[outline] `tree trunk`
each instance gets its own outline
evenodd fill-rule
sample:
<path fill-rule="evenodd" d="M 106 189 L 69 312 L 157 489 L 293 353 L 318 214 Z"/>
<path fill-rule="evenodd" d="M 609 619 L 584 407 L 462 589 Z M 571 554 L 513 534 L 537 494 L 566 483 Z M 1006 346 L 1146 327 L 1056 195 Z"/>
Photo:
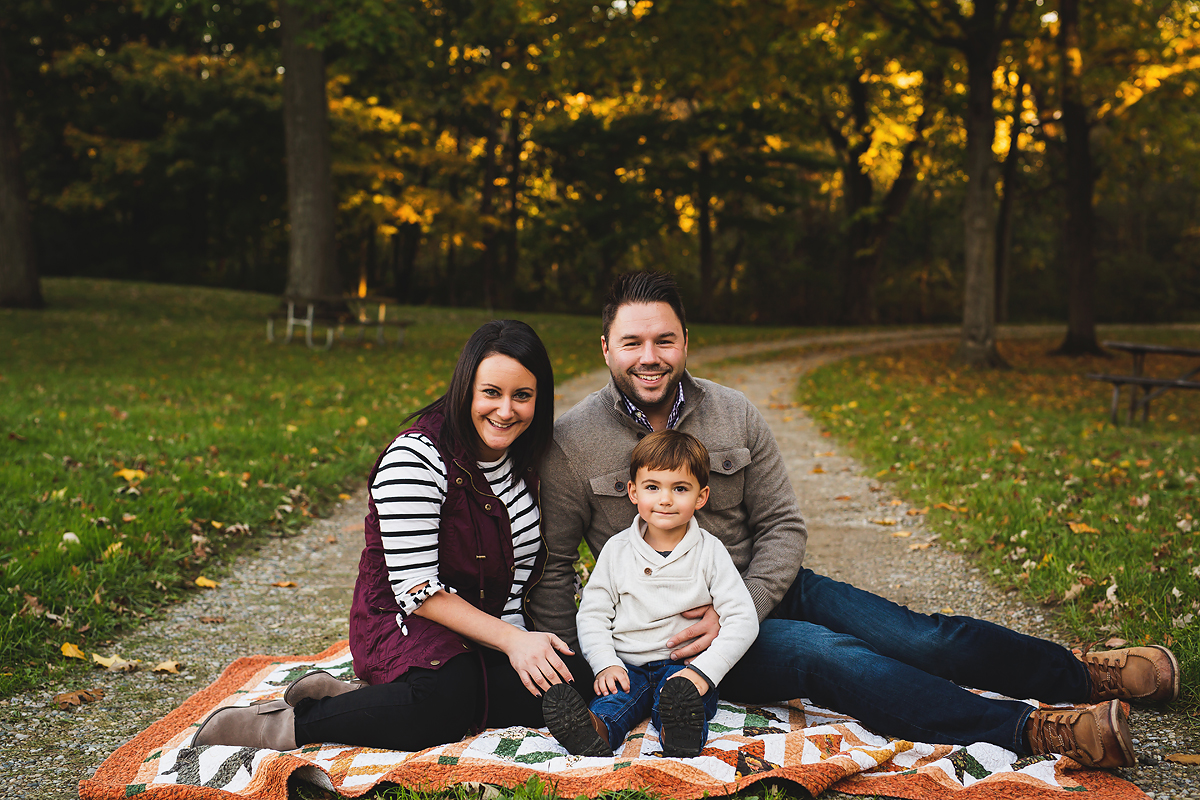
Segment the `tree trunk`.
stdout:
<path fill-rule="evenodd" d="M 1014 109 L 1011 122 L 1009 147 L 1003 164 L 1001 186 L 1002 190 L 996 236 L 995 277 L 995 318 L 998 323 L 1008 322 L 1008 294 L 1011 250 L 1013 209 L 1017 188 L 1018 173 L 1017 168 L 1020 156 L 1019 141 L 1019 128 L 1025 83 L 1024 76 L 1019 76 L 1014 97 Z"/>
<path fill-rule="evenodd" d="M 279 0 L 282 34 L 282 57 L 284 69 L 284 123 L 286 144 L 289 233 L 287 295 L 302 297 L 323 297 L 339 295 L 341 290 L 336 261 L 334 202 L 324 60 L 321 50 L 304 42 L 302 38 L 309 26 L 307 18 L 286 0 Z"/>
<path fill-rule="evenodd" d="M 1057 41 L 1061 68 L 1062 119 L 1065 136 L 1066 168 L 1066 221 L 1063 248 L 1068 280 L 1068 328 L 1066 337 L 1054 353 L 1060 355 L 1105 354 L 1096 339 L 1096 271 L 1093 245 L 1095 172 L 1090 146 L 1090 125 L 1079 87 L 1082 70 L 1079 36 L 1079 17 L 1078 0 L 1060 0 L 1060 29 Z"/>
<path fill-rule="evenodd" d="M 518 225 L 520 217 L 519 192 L 521 177 L 521 158 L 522 146 L 520 136 L 520 103 L 512 111 L 509 128 L 508 208 L 509 216 L 505 239 L 505 255 L 503 277 L 498 295 L 502 308 L 515 308 L 515 290 L 517 279 L 519 254 Z"/>
<path fill-rule="evenodd" d="M 858 70 L 848 85 L 851 102 L 850 118 L 854 127 L 854 139 L 844 136 L 840 128 L 831 121 L 826 121 L 826 128 L 836 149 L 841 152 L 846 220 L 847 243 L 843 271 L 843 297 L 841 319 L 850 324 L 871 324 L 876 321 L 874 294 L 876 260 L 872 248 L 874 187 L 871 175 L 862 167 L 861 158 L 871 147 L 872 135 L 870 128 L 869 89 L 864 71 Z"/>
<path fill-rule="evenodd" d="M 697 202 L 699 234 L 700 312 L 699 318 L 708 321 L 714 320 L 714 303 L 715 281 L 710 200 L 711 186 L 711 167 L 709 153 L 701 149 L 699 156 L 697 188 Z"/>
<path fill-rule="evenodd" d="M 995 346 L 995 229 L 994 162 L 992 152 L 995 134 L 995 121 L 993 113 L 993 75 L 998 45 L 995 30 L 986 27 L 976 32 L 965 51 L 968 71 L 968 90 L 966 167 L 968 183 L 964 208 L 964 253 L 965 261 L 963 327 L 956 360 L 971 366 L 982 367 L 1007 366 Z M 975 17 L 993 13 L 976 6 Z"/>
<path fill-rule="evenodd" d="M 16 114 L 11 92 L 11 81 L 7 66 L 7 55 L 0 37 L 0 307 L 41 308 L 44 304 L 37 267 L 24 178 L 20 165 L 20 145 L 16 128 Z"/>
<path fill-rule="evenodd" d="M 487 135 L 484 142 L 484 169 L 481 188 L 479 214 L 481 224 L 484 249 L 480 255 L 480 263 L 483 277 L 484 305 L 490 314 L 496 306 L 497 231 L 493 223 L 495 186 L 498 169 L 495 153 L 497 134 L 497 125 L 494 112 L 489 112 Z"/>

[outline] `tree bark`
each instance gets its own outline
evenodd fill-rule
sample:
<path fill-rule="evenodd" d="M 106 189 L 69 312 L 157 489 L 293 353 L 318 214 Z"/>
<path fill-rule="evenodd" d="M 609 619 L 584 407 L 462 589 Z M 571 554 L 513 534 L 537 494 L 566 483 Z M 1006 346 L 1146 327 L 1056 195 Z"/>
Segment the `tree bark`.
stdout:
<path fill-rule="evenodd" d="M 1008 322 L 1008 296 L 1012 232 L 1013 207 L 1017 190 L 1018 166 L 1020 156 L 1019 139 L 1020 114 L 1022 107 L 1025 83 L 1024 76 L 1019 76 L 1014 97 L 1014 108 L 1010 129 L 1010 140 L 1002 170 L 1000 207 L 996 236 L 995 277 L 995 318 L 998 323 Z"/>
<path fill-rule="evenodd" d="M 711 186 L 711 171 L 710 156 L 706 150 L 700 150 L 699 157 L 697 187 L 697 202 L 699 234 L 700 319 L 710 321 L 714 319 L 714 305 L 715 281 L 710 200 Z"/>
<path fill-rule="evenodd" d="M 20 144 L 16 124 L 16 113 L 11 91 L 11 80 L 7 65 L 7 55 L 0 37 L 0 307 L 39 308 L 44 307 L 31 228 L 26 187 L 20 164 Z"/>
<path fill-rule="evenodd" d="M 514 308 L 519 260 L 519 247 L 518 228 L 520 216 L 519 194 L 521 178 L 521 159 L 522 145 L 520 135 L 520 103 L 513 110 L 509 128 L 509 172 L 508 177 L 509 213 L 508 228 L 506 232 L 506 255 L 500 299 L 504 308 Z"/>
<path fill-rule="evenodd" d="M 956 361 L 978 367 L 994 367 L 1007 366 L 997 350 L 995 338 L 995 190 L 993 148 L 995 133 L 993 106 L 993 72 L 996 65 L 999 40 L 994 17 L 995 2 L 976 4 L 974 18 L 977 24 L 969 33 L 965 52 L 968 74 L 968 107 L 965 121 L 967 130 L 966 167 L 968 182 L 964 207 L 964 257 L 965 263 L 963 325 Z"/>
<path fill-rule="evenodd" d="M 1078 0 L 1060 0 L 1060 28 L 1057 42 L 1061 70 L 1062 121 L 1065 135 L 1066 170 L 1066 218 L 1063 253 L 1068 279 L 1068 330 L 1064 339 L 1053 354 L 1074 356 L 1090 354 L 1105 355 L 1096 338 L 1096 268 L 1093 244 L 1095 168 L 1090 148 L 1091 127 L 1081 95 L 1079 83 L 1082 72 Z"/>
<path fill-rule="evenodd" d="M 282 57 L 284 69 L 284 119 L 287 173 L 289 240 L 287 295 L 302 297 L 323 297 L 339 295 L 341 290 L 336 261 L 334 193 L 331 170 L 331 153 L 324 59 L 321 50 L 303 41 L 303 35 L 310 27 L 310 21 L 287 0 L 279 0 L 282 35 Z"/>

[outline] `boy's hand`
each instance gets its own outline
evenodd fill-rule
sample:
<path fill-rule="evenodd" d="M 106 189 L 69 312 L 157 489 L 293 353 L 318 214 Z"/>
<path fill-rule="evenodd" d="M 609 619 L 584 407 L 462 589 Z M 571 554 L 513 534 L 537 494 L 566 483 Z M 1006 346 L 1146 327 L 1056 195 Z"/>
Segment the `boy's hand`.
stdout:
<path fill-rule="evenodd" d="M 673 651 L 670 656 L 672 660 L 681 660 L 687 663 L 708 648 L 718 635 L 720 628 L 719 616 L 711 604 L 683 612 L 684 618 L 700 620 L 666 641 L 667 647 L 675 647 L 682 642 L 692 641 L 685 646 Z"/>
<path fill-rule="evenodd" d="M 627 671 L 622 667 L 614 665 L 606 668 L 597 675 L 594 684 L 594 692 L 598 695 L 607 695 L 616 693 L 618 690 L 628 692 L 630 688 L 630 683 Z"/>

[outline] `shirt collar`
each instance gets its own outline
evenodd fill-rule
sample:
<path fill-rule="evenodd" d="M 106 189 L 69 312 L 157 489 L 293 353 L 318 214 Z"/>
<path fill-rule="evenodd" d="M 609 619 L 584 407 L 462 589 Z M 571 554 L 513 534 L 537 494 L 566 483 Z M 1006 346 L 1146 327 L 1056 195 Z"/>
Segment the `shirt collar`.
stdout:
<path fill-rule="evenodd" d="M 643 427 L 649 431 L 653 432 L 653 428 L 644 412 L 639 408 L 622 392 L 618 389 L 618 393 L 622 401 L 626 413 Z M 683 410 L 685 400 L 682 381 L 677 386 L 677 393 L 667 420 L 666 429 L 674 429 L 678 423 Z"/>

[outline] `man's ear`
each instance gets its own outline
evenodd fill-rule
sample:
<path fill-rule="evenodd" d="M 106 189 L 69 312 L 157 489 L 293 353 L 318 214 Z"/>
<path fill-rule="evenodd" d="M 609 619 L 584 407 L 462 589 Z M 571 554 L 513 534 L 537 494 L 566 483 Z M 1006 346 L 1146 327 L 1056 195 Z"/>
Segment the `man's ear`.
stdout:
<path fill-rule="evenodd" d="M 602 334 L 600 338 L 602 355 L 606 360 L 608 353 L 608 345 L 606 339 L 606 337 Z"/>
<path fill-rule="evenodd" d="M 695 508 L 699 509 L 705 506 L 710 496 L 710 486 L 707 485 L 700 490 L 697 502 Z"/>
<path fill-rule="evenodd" d="M 637 493 L 636 486 L 634 481 L 627 481 L 627 494 L 631 502 L 635 505 L 637 504 Z"/>

